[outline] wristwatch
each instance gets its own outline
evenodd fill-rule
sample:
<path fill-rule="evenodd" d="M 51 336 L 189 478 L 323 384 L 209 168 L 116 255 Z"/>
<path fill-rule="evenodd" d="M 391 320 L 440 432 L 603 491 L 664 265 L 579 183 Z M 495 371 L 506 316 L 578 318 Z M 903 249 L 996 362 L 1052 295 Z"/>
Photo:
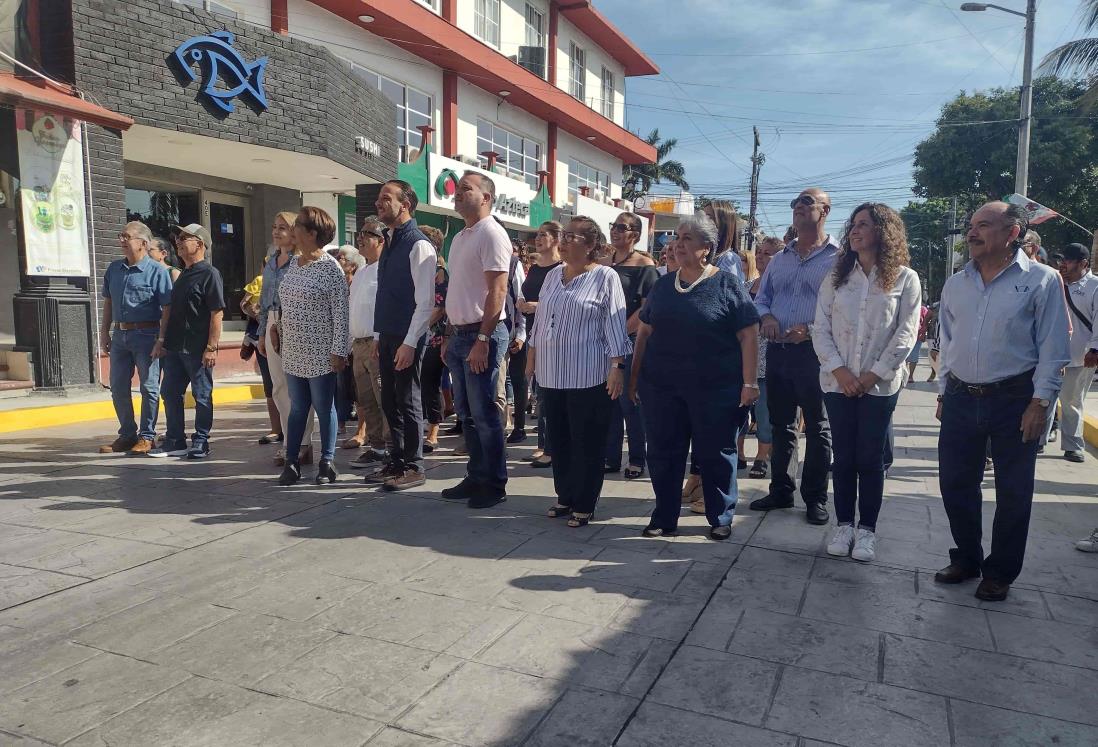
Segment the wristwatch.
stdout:
<path fill-rule="evenodd" d="M 1050 407 L 1050 400 L 1046 399 L 1038 399 L 1034 398 L 1041 407 L 1046 408 Z"/>
<path fill-rule="evenodd" d="M 477 340 L 486 343 L 490 341 L 490 338 L 486 335 L 482 333 L 478 333 L 476 337 Z"/>
<path fill-rule="evenodd" d="M 748 388 L 757 390 L 761 389 L 757 383 L 753 384 L 749 383 L 744 383 L 744 388 Z"/>
<path fill-rule="evenodd" d="M 612 364 L 614 368 L 622 370 L 626 370 L 626 366 L 624 362 L 617 362 Z"/>
<path fill-rule="evenodd" d="M 218 352 L 218 349 L 216 345 L 210 345 L 208 344 L 205 348 L 206 352 L 214 353 Z"/>

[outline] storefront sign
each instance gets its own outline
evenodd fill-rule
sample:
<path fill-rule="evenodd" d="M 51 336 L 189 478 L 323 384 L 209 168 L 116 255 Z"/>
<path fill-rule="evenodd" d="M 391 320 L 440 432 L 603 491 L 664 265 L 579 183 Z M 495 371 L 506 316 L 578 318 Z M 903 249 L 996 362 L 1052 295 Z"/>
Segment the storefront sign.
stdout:
<path fill-rule="evenodd" d="M 613 205 L 609 205 L 597 200 L 580 195 L 576 195 L 571 209 L 572 215 L 568 216 L 569 220 L 576 215 L 584 215 L 593 219 L 599 226 L 605 236 L 609 239 L 609 227 L 624 210 Z M 640 214 L 641 226 L 641 233 L 636 246 L 641 249 L 648 250 L 649 242 L 649 220 L 644 216 Z"/>
<path fill-rule="evenodd" d="M 428 166 L 430 191 L 428 205 L 454 211 L 454 198 L 460 178 L 467 170 L 486 176 L 492 180 L 496 189 L 496 198 L 493 208 L 493 214 L 506 224 L 518 227 L 529 228 L 531 202 L 535 199 L 536 193 L 526 182 L 501 175 L 448 158 L 430 153 Z"/>
<path fill-rule="evenodd" d="M 232 99 L 246 94 L 258 109 L 265 111 L 268 107 L 264 86 L 264 73 L 268 58 L 264 57 L 250 63 L 233 47 L 234 35 L 227 31 L 216 31 L 207 36 L 197 36 L 187 40 L 175 50 L 174 57 L 186 78 L 192 83 L 198 79 L 192 66 L 197 63 L 201 68 L 203 79 L 201 94 L 211 103 L 227 113 L 234 111 Z M 218 80 L 223 82 L 224 88 L 217 88 Z"/>
<path fill-rule="evenodd" d="M 17 108 L 16 115 L 22 208 L 27 274 L 39 276 L 88 276 L 90 272 L 87 226 L 85 212 L 84 174 L 81 143 L 82 129 L 78 121 L 39 111 Z"/>
<path fill-rule="evenodd" d="M 365 156 L 380 157 L 381 153 L 381 148 L 379 144 L 368 138 L 359 135 L 355 139 L 355 152 Z"/>

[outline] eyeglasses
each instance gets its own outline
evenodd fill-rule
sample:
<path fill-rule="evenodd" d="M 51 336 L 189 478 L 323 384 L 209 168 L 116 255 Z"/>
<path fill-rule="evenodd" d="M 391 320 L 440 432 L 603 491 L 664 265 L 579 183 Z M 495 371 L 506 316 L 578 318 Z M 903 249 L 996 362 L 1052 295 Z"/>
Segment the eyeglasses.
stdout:
<path fill-rule="evenodd" d="M 140 240 L 146 240 L 142 237 L 128 234 L 128 233 L 123 232 L 118 235 L 118 237 L 121 241 Z"/>
<path fill-rule="evenodd" d="M 611 223 L 609 227 L 611 231 L 625 232 L 638 230 L 633 227 L 627 224 L 618 222 L 619 223 Z"/>
<path fill-rule="evenodd" d="M 562 235 L 562 241 L 565 242 L 581 241 L 586 242 L 587 238 L 582 234 L 569 231 L 565 231 Z"/>
<path fill-rule="evenodd" d="M 367 236 L 371 236 L 380 240 L 384 240 L 384 236 L 382 233 L 374 231 L 364 231 L 360 233 L 359 238 L 364 240 Z"/>
<path fill-rule="evenodd" d="M 182 235 L 182 234 L 178 237 L 178 241 L 185 242 L 191 240 L 200 241 L 199 237 L 191 235 Z"/>
<path fill-rule="evenodd" d="M 794 199 L 790 203 L 790 208 L 795 209 L 798 205 L 802 205 L 810 207 L 818 204 L 823 205 L 828 204 L 818 200 L 812 194 L 803 194 Z"/>

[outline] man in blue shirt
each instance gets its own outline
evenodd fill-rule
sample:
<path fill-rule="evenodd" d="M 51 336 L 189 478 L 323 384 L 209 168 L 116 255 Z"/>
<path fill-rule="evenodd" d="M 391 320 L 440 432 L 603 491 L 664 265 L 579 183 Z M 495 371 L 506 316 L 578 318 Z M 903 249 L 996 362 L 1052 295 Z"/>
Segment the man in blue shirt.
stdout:
<path fill-rule="evenodd" d="M 160 362 L 151 354 L 170 311 L 172 285 L 168 269 L 147 255 L 153 239 L 150 229 L 142 222 L 130 222 L 118 237 L 126 258 L 113 261 L 104 274 L 102 291 L 104 306 L 100 334 L 100 345 L 110 360 L 110 385 L 115 412 L 120 424 L 117 438 L 111 444 L 100 447 L 99 453 L 117 453 L 146 454 L 153 448 L 160 400 Z M 137 368 L 142 398 L 140 424 L 135 423 L 130 382 Z"/>
<path fill-rule="evenodd" d="M 810 331 L 815 315 L 819 287 L 832 269 L 839 246 L 824 227 L 831 208 L 829 196 L 819 188 L 803 190 L 791 203 L 797 237 L 771 259 L 761 279 L 755 302 L 761 320 L 761 332 L 768 341 L 766 367 L 767 403 L 773 431 L 772 474 L 768 496 L 752 501 L 750 509 L 763 511 L 792 507 L 795 484 L 789 468 L 797 440 L 797 409 L 801 410 L 805 420 L 806 452 L 801 482 L 801 494 L 806 506 L 806 519 L 810 524 L 823 525 L 830 519 L 826 509 L 831 452 L 830 430 L 819 380 L 820 364 L 812 345 Z"/>
<path fill-rule="evenodd" d="M 945 283 L 940 306 L 940 392 L 937 416 L 941 422 L 939 442 L 940 487 L 956 547 L 950 550 L 951 564 L 934 575 L 937 583 L 955 584 L 983 575 L 975 596 L 984 601 L 1002 601 L 1021 570 L 1029 527 L 1038 441 L 1045 430 L 1048 409 L 1061 387 L 1063 369 L 1070 363 L 1068 318 L 1062 285 L 1056 271 L 1027 257 L 1021 245 L 1026 233 L 1026 214 L 1017 206 L 992 201 L 973 213 L 966 239 L 971 260 Z M 984 557 L 982 543 L 982 482 L 988 441 L 995 469 L 996 506 L 990 555 Z"/>

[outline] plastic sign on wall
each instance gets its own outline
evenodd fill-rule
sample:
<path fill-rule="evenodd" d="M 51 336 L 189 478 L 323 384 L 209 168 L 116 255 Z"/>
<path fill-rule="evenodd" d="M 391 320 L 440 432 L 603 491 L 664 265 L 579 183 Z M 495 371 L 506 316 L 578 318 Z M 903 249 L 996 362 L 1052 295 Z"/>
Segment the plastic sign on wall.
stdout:
<path fill-rule="evenodd" d="M 526 182 L 501 175 L 448 158 L 431 153 L 428 162 L 429 205 L 456 212 L 454 201 L 459 180 L 467 170 L 486 176 L 495 184 L 496 198 L 493 208 L 493 214 L 506 224 L 517 227 L 530 228 L 530 206 L 537 194 Z"/>
<path fill-rule="evenodd" d="M 200 93 L 207 101 L 226 113 L 234 112 L 232 100 L 240 96 L 248 96 L 259 111 L 266 111 L 268 107 L 264 86 L 264 75 L 268 57 L 263 57 L 250 64 L 234 47 L 235 36 L 229 31 L 217 31 L 205 36 L 192 37 L 178 47 L 173 56 L 185 78 L 191 82 L 197 81 L 197 77 L 192 66 L 197 64 L 202 72 L 203 84 Z M 222 87 L 217 86 L 220 80 Z"/>
<path fill-rule="evenodd" d="M 604 203 L 582 195 L 575 195 L 572 210 L 573 215 L 584 215 L 595 220 L 607 238 L 609 238 L 609 227 L 625 209 Z M 640 214 L 641 225 L 641 232 L 636 247 L 647 250 L 649 246 L 649 219 Z"/>
<path fill-rule="evenodd" d="M 79 121 L 46 112 L 24 109 L 16 109 L 16 135 L 19 158 L 21 199 L 27 274 L 37 276 L 90 276 L 90 265 L 85 207 L 84 173 L 81 142 L 82 128 Z"/>

